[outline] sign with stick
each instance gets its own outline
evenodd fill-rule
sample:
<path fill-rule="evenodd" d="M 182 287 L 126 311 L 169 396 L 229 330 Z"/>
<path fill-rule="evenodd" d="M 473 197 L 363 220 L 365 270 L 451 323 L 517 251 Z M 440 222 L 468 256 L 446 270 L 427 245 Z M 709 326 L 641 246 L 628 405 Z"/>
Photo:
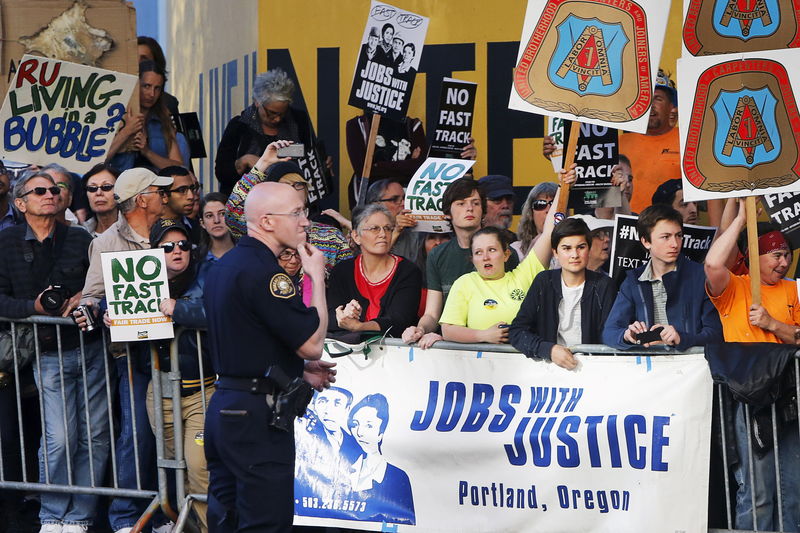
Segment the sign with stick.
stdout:
<path fill-rule="evenodd" d="M 415 78 L 418 68 L 429 20 L 425 17 L 373 0 L 371 3 L 369 15 L 362 39 L 349 100 L 349 105 L 399 120 L 406 115 Z"/>
<path fill-rule="evenodd" d="M 437 123 L 429 151 L 428 157 L 447 158 L 459 158 L 471 135 L 477 83 L 447 78 L 443 78 Z"/>
<path fill-rule="evenodd" d="M 683 49 L 683 57 L 690 55 L 699 56 L 793 48 L 800 46 L 800 0 L 684 0 Z"/>
<path fill-rule="evenodd" d="M 417 224 L 414 228 L 415 231 L 445 233 L 452 231 L 450 223 L 445 217 L 442 208 L 442 197 L 445 190 L 452 182 L 464 176 L 474 164 L 474 160 L 461 160 L 434 158 L 428 158 L 420 167 L 412 178 L 406 192 L 405 208 L 411 210 L 411 215 L 417 220 Z"/>
<path fill-rule="evenodd" d="M 44 165 L 57 162 L 75 173 L 85 173 L 98 163 L 103 162 L 138 80 L 136 76 L 54 59 L 24 55 L 8 88 L 8 93 L 0 111 L 0 123 L 2 127 L 2 158 L 33 164 Z"/>
<path fill-rule="evenodd" d="M 800 71 L 797 67 L 796 50 L 774 50 L 750 55 L 737 54 L 680 59 L 678 65 L 680 83 L 680 126 L 684 198 L 689 201 L 800 191 L 800 116 L 798 112 L 797 95 L 800 91 Z"/>
<path fill-rule="evenodd" d="M 618 207 L 620 203 L 618 197 L 616 202 L 611 202 L 608 193 L 612 186 L 612 169 L 618 162 L 618 130 L 611 128 L 590 124 L 580 124 L 579 138 L 574 159 L 576 165 L 576 181 L 572 186 L 568 205 L 576 209 L 581 209 L 601 207 Z M 569 139 L 573 131 L 569 122 L 565 122 L 565 136 Z"/>
<path fill-rule="evenodd" d="M 529 0 L 527 8 L 508 108 L 644 133 L 646 129 L 670 5 L 662 0 Z"/>
<path fill-rule="evenodd" d="M 161 301 L 169 298 L 168 282 L 164 251 L 160 248 L 143 250 L 101 253 L 101 260 L 105 290 L 108 302 L 108 311 L 111 322 L 111 341 L 116 342 L 174 338 L 172 319 L 161 312 L 159 308 Z"/>

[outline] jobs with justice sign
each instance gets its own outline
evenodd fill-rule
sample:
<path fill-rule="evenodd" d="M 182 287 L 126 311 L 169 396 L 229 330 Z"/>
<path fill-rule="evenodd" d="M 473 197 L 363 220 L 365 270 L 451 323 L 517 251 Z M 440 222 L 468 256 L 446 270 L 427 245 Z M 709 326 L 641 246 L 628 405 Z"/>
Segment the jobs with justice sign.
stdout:
<path fill-rule="evenodd" d="M 508 108 L 643 133 L 646 129 L 669 11 L 670 3 L 661 0 L 529 0 L 527 8 Z"/>
<path fill-rule="evenodd" d="M 406 115 L 415 78 L 418 68 L 429 20 L 428 18 L 373 0 L 361 44 L 348 105 L 395 119 L 401 119 Z"/>

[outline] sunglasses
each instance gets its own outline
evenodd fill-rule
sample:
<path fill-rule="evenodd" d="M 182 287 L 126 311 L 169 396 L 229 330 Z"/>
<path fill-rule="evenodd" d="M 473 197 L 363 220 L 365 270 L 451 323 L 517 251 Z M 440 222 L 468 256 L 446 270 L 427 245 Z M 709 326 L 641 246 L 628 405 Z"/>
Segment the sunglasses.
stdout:
<path fill-rule="evenodd" d="M 99 190 L 106 192 L 112 191 L 114 189 L 114 185 L 110 184 L 104 184 L 99 186 L 95 185 L 89 185 L 85 187 L 86 191 L 90 193 L 95 193 Z"/>
<path fill-rule="evenodd" d="M 546 209 L 552 205 L 554 201 L 550 200 L 543 200 L 539 199 L 541 200 L 535 200 L 532 205 L 532 209 L 535 211 L 541 211 Z"/>
<path fill-rule="evenodd" d="M 44 196 L 48 191 L 54 196 L 60 196 L 61 188 L 57 186 L 53 186 L 51 187 L 35 187 L 28 191 L 20 195 L 20 198 L 24 197 L 31 194 L 35 194 L 37 196 Z"/>
<path fill-rule="evenodd" d="M 159 245 L 159 247 L 164 249 L 165 253 L 172 253 L 177 245 L 182 251 L 187 251 L 191 250 L 191 243 L 187 240 L 181 240 L 176 242 L 165 242 Z"/>

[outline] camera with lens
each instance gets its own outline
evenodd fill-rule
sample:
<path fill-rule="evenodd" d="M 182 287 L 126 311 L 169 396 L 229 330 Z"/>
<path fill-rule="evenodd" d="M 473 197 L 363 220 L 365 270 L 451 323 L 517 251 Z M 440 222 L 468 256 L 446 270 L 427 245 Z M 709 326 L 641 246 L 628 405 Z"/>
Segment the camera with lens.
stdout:
<path fill-rule="evenodd" d="M 72 295 L 70 291 L 67 287 L 60 285 L 54 285 L 41 293 L 40 302 L 43 309 L 49 314 L 54 314 L 59 312 L 63 306 L 65 302 L 69 300 Z"/>

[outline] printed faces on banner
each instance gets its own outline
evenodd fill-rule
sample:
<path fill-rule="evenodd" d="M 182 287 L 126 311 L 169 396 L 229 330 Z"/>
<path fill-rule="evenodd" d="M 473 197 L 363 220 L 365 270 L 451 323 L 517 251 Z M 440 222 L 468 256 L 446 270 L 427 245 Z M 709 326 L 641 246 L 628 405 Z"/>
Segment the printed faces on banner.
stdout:
<path fill-rule="evenodd" d="M 800 46 L 800 33 L 799 29 L 800 0 L 684 0 L 683 49 L 683 57 L 690 55 L 699 56 L 792 48 Z"/>
<path fill-rule="evenodd" d="M 469 143 L 473 122 L 473 117 L 477 87 L 476 83 L 448 78 L 443 79 L 436 127 L 427 157 L 450 158 L 459 158 L 465 146 Z"/>
<path fill-rule="evenodd" d="M 112 322 L 111 331 L 111 341 L 116 342 L 173 338 L 173 325 L 170 317 L 165 316 L 159 309 L 160 302 L 169 298 L 168 279 L 164 251 L 160 248 L 123 252 L 109 252 L 100 254 L 109 316 Z"/>
<path fill-rule="evenodd" d="M 648 118 L 670 5 L 662 0 L 529 0 L 527 8 L 509 104 L 511 109 L 553 116 L 642 133 L 646 131 Z"/>
<path fill-rule="evenodd" d="M 8 88 L 8 93 L 0 111 L 0 122 L 2 126 L 2 157 L 24 163 L 44 165 L 56 162 L 77 173 L 85 173 L 96 164 L 105 160 L 108 148 L 124 116 L 126 107 L 138 80 L 135 76 L 69 62 L 24 55 Z"/>
<path fill-rule="evenodd" d="M 800 76 L 796 50 L 775 50 L 752 55 L 734 54 L 683 59 L 678 61 L 678 75 L 682 85 L 679 93 L 681 149 L 685 199 L 693 201 L 795 191 L 800 190 L 800 147 L 800 117 L 798 113 L 797 96 L 800 91 Z"/>
<path fill-rule="evenodd" d="M 436 158 L 428 158 L 419 168 L 412 178 L 406 191 L 405 208 L 411 210 L 411 215 L 417 220 L 417 224 L 414 228 L 415 231 L 439 233 L 446 233 L 451 231 L 451 225 L 442 212 L 442 195 L 449 184 L 465 175 L 476 161 L 470 160 L 460 160 Z"/>
<path fill-rule="evenodd" d="M 406 115 L 415 78 L 418 68 L 429 20 L 428 18 L 373 0 L 362 40 L 348 104 L 365 110 L 399 120 Z"/>

